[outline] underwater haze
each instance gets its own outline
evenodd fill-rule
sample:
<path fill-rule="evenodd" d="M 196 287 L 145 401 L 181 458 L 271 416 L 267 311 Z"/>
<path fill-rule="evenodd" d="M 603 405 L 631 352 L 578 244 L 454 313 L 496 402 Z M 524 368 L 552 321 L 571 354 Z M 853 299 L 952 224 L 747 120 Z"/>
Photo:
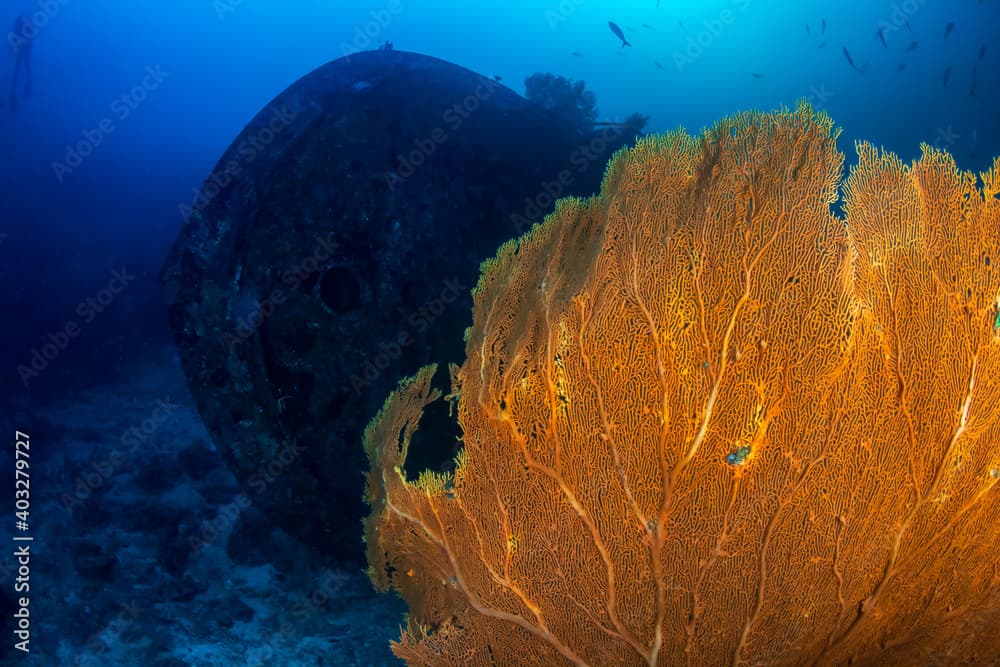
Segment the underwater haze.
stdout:
<path fill-rule="evenodd" d="M 805 3 L 766 1 L 608 3 L 591 0 L 493 5 L 480 3 L 413 1 L 353 3 L 180 0 L 175 2 L 6 2 L 8 24 L 21 12 L 39 22 L 32 49 L 33 91 L 16 112 L 0 115 L 0 188 L 4 203 L 4 307 L 17 322 L 6 331 L 4 385 L 17 388 L 16 365 L 91 292 L 100 288 L 112 267 L 128 266 L 137 276 L 126 297 L 80 338 L 81 347 L 116 338 L 115 354 L 124 355 L 159 328 L 133 332 L 139 321 L 151 325 L 158 318 L 155 272 L 182 221 L 178 206 L 191 200 L 222 151 L 256 112 L 297 78 L 329 60 L 391 40 L 395 47 L 453 61 L 523 92 L 523 80 L 533 72 L 546 71 L 584 82 L 597 95 L 600 120 L 615 121 L 637 111 L 650 117 L 646 131 L 661 132 L 683 126 L 693 132 L 736 110 L 794 105 L 801 98 L 829 112 L 844 131 L 840 145 L 851 161 L 853 140 L 863 138 L 912 160 L 922 141 L 949 149 L 962 169 L 980 170 L 989 164 L 998 144 L 996 71 L 1000 52 L 989 40 L 1000 27 L 1000 11 L 995 0 Z M 79 373 L 60 378 L 71 362 L 63 359 L 33 385 L 36 392 L 80 381 Z M 610 20 L 623 27 L 632 46 L 623 48 L 607 27 Z M 846 47 L 864 74 L 852 69 L 841 51 Z M 10 78 L 14 59 L 9 58 L 3 75 Z M 90 372 L 107 368 L 103 358 Z M 878 26 L 887 26 L 883 46 Z"/>
<path fill-rule="evenodd" d="M 960 169 L 983 173 L 1000 153 L 1000 0 L 640 0 L 548 0 L 495 3 L 434 0 L 106 0 L 9 0 L 0 6 L 0 27 L 8 38 L 0 64 L 0 423 L 5 433 L 7 555 L 0 557 L 1 664 L 76 665 L 401 665 L 389 650 L 407 609 L 396 594 L 377 596 L 363 573 L 361 432 L 398 380 L 429 362 L 462 362 L 477 269 L 497 248 L 555 209 L 557 196 L 596 194 L 608 155 L 588 161 L 587 172 L 554 196 L 524 198 L 549 177 L 517 175 L 518 167 L 547 166 L 603 127 L 616 131 L 609 153 L 641 136 L 684 128 L 693 135 L 737 111 L 792 109 L 802 100 L 833 118 L 847 167 L 857 162 L 854 142 L 866 140 L 911 162 L 926 144 L 949 151 Z M 496 115 L 453 124 L 461 143 L 423 148 L 445 103 L 426 96 L 450 76 L 489 83 L 481 102 Z M 243 175 L 204 205 L 206 187 L 243 140 L 264 137 L 242 156 Z M 518 100 L 536 72 L 584 83 L 567 103 L 565 90 Z M 286 438 L 295 443 L 329 430 L 331 441 L 254 466 L 252 457 Z M 334 259 L 296 237 L 317 238 L 320 213 L 328 211 Z M 314 342 L 325 316 L 344 324 L 337 348 Z M 30 449 L 31 493 L 15 496 L 14 468 Z M 343 376 L 342 387 L 318 397 L 323 358 Z M 261 124 L 286 103 L 292 118 L 264 136 Z M 452 466 L 448 449 L 418 454 L 439 471 Z M 401 68 L 382 81 L 372 50 Z M 307 267 L 285 283 L 267 283 L 291 266 Z M 468 229 L 445 227 L 450 215 L 476 221 Z M 422 266 L 417 258 L 442 237 L 445 244 Z M 344 499 L 323 494 L 345 474 Z M 224 361 L 201 345 L 214 334 Z M 338 505 L 323 521 L 313 518 L 323 505 Z M 584 128 L 565 115 L 584 107 Z M 403 73 L 439 77 L 425 86 Z M 314 311 L 297 298 L 319 294 Z M 14 511 L 34 511 L 24 527 Z M 10 555 L 28 544 L 31 557 Z"/>

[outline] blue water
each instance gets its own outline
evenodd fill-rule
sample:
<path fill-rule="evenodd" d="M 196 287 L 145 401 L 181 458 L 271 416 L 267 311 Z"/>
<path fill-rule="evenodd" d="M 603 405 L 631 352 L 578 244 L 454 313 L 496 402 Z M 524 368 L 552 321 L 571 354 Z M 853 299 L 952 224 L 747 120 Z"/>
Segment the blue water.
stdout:
<path fill-rule="evenodd" d="M 40 23 L 33 50 L 34 90 L 17 113 L 0 112 L 0 191 L 4 287 L 1 306 L 16 326 L 8 328 L 0 367 L 6 387 L 15 367 L 46 332 L 61 325 L 80 300 L 104 285 L 112 268 L 126 266 L 139 277 L 123 298 L 86 333 L 92 342 L 118 336 L 122 355 L 153 331 L 134 329 L 158 318 L 155 270 L 182 222 L 177 206 L 189 200 L 220 154 L 253 114 L 294 80 L 329 60 L 391 40 L 396 48 L 427 53 L 502 79 L 515 89 L 532 72 L 548 71 L 584 81 L 597 95 L 601 119 L 615 121 L 637 110 L 650 116 L 649 131 L 663 131 L 683 125 L 694 132 L 723 115 L 745 108 L 771 109 L 804 98 L 828 110 L 844 131 L 840 145 L 851 160 L 853 140 L 868 139 L 910 159 L 918 156 L 920 141 L 948 147 L 963 168 L 983 169 L 1000 150 L 996 77 L 1000 48 L 988 44 L 989 35 L 1000 34 L 1000 9 L 994 0 L 800 3 L 772 0 L 676 1 L 616 3 L 586 0 L 534 3 L 485 3 L 396 0 L 345 3 L 218 0 L 139 1 L 21 0 L 5 3 L 0 21 L 11 24 L 19 11 Z M 91 153 L 72 169 L 60 168 L 80 145 Z M 609 19 L 622 27 L 632 45 L 623 49 L 608 27 Z M 57 369 L 45 380 L 54 387 L 80 377 L 62 377 Z M 11 59 L 0 72 L 0 90 L 8 91 Z M 841 49 L 847 47 L 864 75 L 848 66 Z M 979 71 L 975 95 L 969 95 L 973 66 Z M 886 48 L 877 37 L 878 26 L 886 26 Z M 944 68 L 953 68 L 948 86 L 942 86 Z M 944 37 L 946 23 L 954 22 L 954 32 Z"/>
<path fill-rule="evenodd" d="M 14 58 L 0 59 L 0 409 L 9 415 L 35 401 L 45 401 L 125 378 L 129 372 L 170 342 L 157 274 L 182 224 L 181 206 L 190 202 L 221 154 L 256 112 L 297 79 L 328 61 L 391 41 L 396 49 L 426 53 L 501 80 L 518 92 L 528 75 L 541 70 L 584 81 L 597 96 L 600 120 L 616 122 L 637 111 L 649 116 L 648 132 L 684 127 L 694 132 L 725 115 L 748 108 L 769 110 L 804 99 L 828 111 L 843 131 L 839 145 L 850 164 L 855 140 L 869 140 L 910 160 L 919 156 L 921 141 L 949 149 L 962 169 L 984 170 L 1000 152 L 999 45 L 989 41 L 1000 33 L 1000 4 L 995 0 L 940 0 L 801 2 L 778 0 L 572 0 L 528 2 L 249 0 L 9 0 L 0 7 L 0 29 L 6 31 L 20 13 L 36 25 L 32 48 L 33 90 L 13 112 L 7 108 Z M 72 321 L 80 328 L 41 373 L 26 376 L 19 368 Z M 106 305 L 88 301 L 111 285 L 124 285 Z M 620 25 L 631 45 L 623 48 L 607 22 Z M 847 62 L 845 47 L 858 69 Z"/>

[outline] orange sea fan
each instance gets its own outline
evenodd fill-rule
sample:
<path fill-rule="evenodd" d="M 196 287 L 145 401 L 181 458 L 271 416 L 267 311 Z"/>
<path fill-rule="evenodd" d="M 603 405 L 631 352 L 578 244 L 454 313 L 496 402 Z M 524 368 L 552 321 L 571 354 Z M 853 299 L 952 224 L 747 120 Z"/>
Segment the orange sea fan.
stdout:
<path fill-rule="evenodd" d="M 598 197 L 563 200 L 544 224 L 505 246 L 485 266 L 475 296 L 465 364 L 452 368 L 452 399 L 464 436 L 454 475 L 426 473 L 408 483 L 402 466 L 423 408 L 440 394 L 431 388 L 432 366 L 403 382 L 365 433 L 371 515 L 364 521 L 371 578 L 378 589 L 396 588 L 410 605 L 408 628 L 392 650 L 413 665 L 453 665 L 890 664 L 987 663 L 1000 657 L 1000 317 L 1000 159 L 980 178 L 958 172 L 949 154 L 925 146 L 920 160 L 910 165 L 865 143 L 845 185 L 845 221 L 832 214 L 843 165 L 831 119 L 803 104 L 793 112 L 738 114 L 695 138 L 679 132 L 642 140 L 613 159 Z"/>

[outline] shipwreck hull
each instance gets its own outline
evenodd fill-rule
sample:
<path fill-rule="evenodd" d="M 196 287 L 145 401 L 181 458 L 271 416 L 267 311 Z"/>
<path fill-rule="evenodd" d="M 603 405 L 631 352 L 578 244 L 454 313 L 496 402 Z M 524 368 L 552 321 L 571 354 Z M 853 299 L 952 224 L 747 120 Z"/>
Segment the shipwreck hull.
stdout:
<path fill-rule="evenodd" d="M 362 562 L 361 528 L 364 457 L 360 435 L 398 380 L 431 361 L 464 359 L 463 331 L 471 322 L 471 297 L 481 261 L 551 210 L 555 197 L 596 192 L 609 156 L 631 139 L 612 127 L 587 136 L 492 79 L 432 57 L 396 51 L 372 51 L 335 60 L 300 79 L 265 107 L 232 143 L 185 212 L 185 223 L 161 273 L 172 327 L 192 396 L 213 438 L 253 504 L 285 530 L 338 561 Z M 447 458 L 452 452 L 436 452 L 428 460 Z"/>

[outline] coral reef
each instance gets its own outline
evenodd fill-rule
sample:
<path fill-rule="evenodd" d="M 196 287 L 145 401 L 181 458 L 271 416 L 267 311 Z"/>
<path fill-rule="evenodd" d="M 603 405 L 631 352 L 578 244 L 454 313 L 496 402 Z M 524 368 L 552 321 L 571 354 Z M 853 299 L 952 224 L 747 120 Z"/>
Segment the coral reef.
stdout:
<path fill-rule="evenodd" d="M 846 220 L 833 215 L 843 164 L 831 119 L 802 104 L 795 111 L 739 113 L 694 138 L 681 132 L 643 139 L 611 160 L 599 197 L 562 200 L 555 213 L 485 264 L 476 290 L 464 364 L 452 367 L 451 403 L 463 432 L 454 472 L 406 481 L 405 458 L 423 408 L 437 398 L 431 365 L 401 384 L 366 431 L 369 576 L 379 590 L 396 589 L 410 606 L 408 627 L 392 650 L 413 665 L 921 664 L 986 663 L 1000 655 L 1000 488 L 1000 271 L 1000 159 L 980 178 L 958 171 L 950 155 L 925 145 L 922 157 L 910 165 L 865 143 L 844 186 Z"/>
<path fill-rule="evenodd" d="M 573 125 L 582 133 L 590 131 L 597 119 L 596 98 L 594 93 L 586 90 L 584 81 L 573 81 L 567 78 L 549 73 L 538 72 L 525 78 L 525 98 L 549 111 L 553 111 Z"/>
<path fill-rule="evenodd" d="M 565 77 L 549 73 L 539 72 L 525 78 L 525 98 L 544 109 L 553 113 L 557 121 L 582 138 L 592 135 L 595 126 L 617 126 L 622 132 L 623 136 L 634 137 L 642 133 L 648 121 L 648 117 L 638 113 L 631 114 L 622 122 L 597 122 L 598 114 L 595 93 L 586 90 L 584 81 L 573 81 Z"/>

